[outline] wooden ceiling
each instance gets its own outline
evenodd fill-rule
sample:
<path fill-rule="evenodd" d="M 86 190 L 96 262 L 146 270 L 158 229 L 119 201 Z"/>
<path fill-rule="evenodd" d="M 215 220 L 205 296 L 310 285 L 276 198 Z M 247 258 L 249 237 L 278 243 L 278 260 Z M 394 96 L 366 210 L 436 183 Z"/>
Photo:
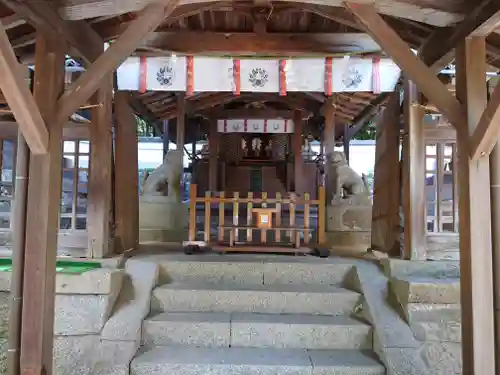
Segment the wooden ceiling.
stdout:
<path fill-rule="evenodd" d="M 376 55 L 381 52 L 348 10 L 342 7 L 342 0 L 270 1 L 266 0 L 203 2 L 199 0 L 182 0 L 173 14 L 142 42 L 135 54 L 199 53 L 252 55 L 275 55 L 290 56 L 289 50 L 294 55 L 322 55 L 333 52 L 348 41 L 352 53 Z M 425 43 L 437 29 L 453 34 L 454 26 L 468 16 L 474 15 L 481 18 L 482 14 L 498 11 L 495 1 L 449 0 L 358 0 L 359 3 L 375 3 L 384 18 L 412 48 L 440 48 Z M 66 25 L 74 25 L 83 30 L 90 26 L 104 41 L 111 41 L 123 32 L 150 0 L 59 0 L 57 12 L 66 21 Z M 206 118 L 226 108 L 245 108 L 259 106 L 275 110 L 301 109 L 306 117 L 315 119 L 321 116 L 320 109 L 326 99 L 322 93 L 294 93 L 283 97 L 267 94 L 245 94 L 237 97 L 227 93 L 201 93 L 187 99 L 187 113 L 193 117 Z M 35 26 L 24 21 L 25 17 L 37 23 L 36 15 L 25 15 L 16 0 L 0 0 L 0 19 L 20 60 L 30 62 L 34 54 Z M 339 94 L 335 98 L 337 109 L 337 121 L 342 124 L 354 124 L 371 108 L 377 108 L 384 102 L 371 93 Z M 159 119 L 175 119 L 177 99 L 173 93 L 151 92 L 142 95 L 135 93 L 136 109 L 147 116 Z M 492 67 L 500 68 L 500 35 L 493 33 L 488 36 L 487 60 Z M 88 48 L 84 40 L 75 40 L 80 49 Z M 80 38 L 77 33 L 70 36 L 74 39 Z M 48 19 L 45 12 L 41 18 Z M 68 30 L 58 30 L 63 34 Z"/>

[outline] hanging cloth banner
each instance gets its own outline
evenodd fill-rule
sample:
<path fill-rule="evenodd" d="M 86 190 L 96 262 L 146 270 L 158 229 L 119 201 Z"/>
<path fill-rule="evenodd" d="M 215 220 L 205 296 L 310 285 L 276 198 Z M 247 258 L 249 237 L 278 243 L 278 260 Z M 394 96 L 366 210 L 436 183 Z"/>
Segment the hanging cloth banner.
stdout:
<path fill-rule="evenodd" d="M 236 95 L 246 92 L 278 93 L 285 96 L 287 92 L 321 92 L 328 96 L 338 92 L 372 92 L 377 93 L 393 91 L 400 75 L 400 69 L 391 59 L 349 57 L 341 58 L 330 58 L 254 59 L 236 59 L 220 57 L 192 56 L 172 56 L 168 57 L 130 57 L 117 70 L 118 90 L 139 91 L 185 91 L 189 95 L 198 92 L 232 92 Z"/>
<path fill-rule="evenodd" d="M 217 124 L 218 132 L 223 133 L 259 133 L 280 134 L 293 133 L 294 129 L 293 120 L 289 119 L 218 119 Z"/>

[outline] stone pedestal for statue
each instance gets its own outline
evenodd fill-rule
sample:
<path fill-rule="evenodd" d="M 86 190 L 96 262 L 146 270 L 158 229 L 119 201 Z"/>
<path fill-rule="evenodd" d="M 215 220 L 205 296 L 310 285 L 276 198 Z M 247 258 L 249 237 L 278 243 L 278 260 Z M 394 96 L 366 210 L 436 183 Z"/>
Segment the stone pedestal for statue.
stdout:
<path fill-rule="evenodd" d="M 141 196 L 139 200 L 139 238 L 140 242 L 149 242 L 147 241 L 174 243 L 181 243 L 187 239 L 188 227 L 188 204 L 177 201 L 175 198 L 166 196 Z"/>
<path fill-rule="evenodd" d="M 139 199 L 139 238 L 140 242 L 152 241 L 157 242 L 176 243 L 180 244 L 187 239 L 188 227 L 188 205 L 181 202 L 180 191 L 180 179 L 182 171 L 182 150 L 170 150 L 165 157 L 163 164 L 153 171 L 144 182 L 142 194 Z"/>
<path fill-rule="evenodd" d="M 328 199 L 332 199 L 327 203 L 326 212 L 326 245 L 330 247 L 357 252 L 366 252 L 371 245 L 372 202 L 369 196 L 369 190 L 362 178 L 348 166 L 343 153 L 335 151 L 333 154 L 328 155 L 326 170 L 326 187 Z"/>

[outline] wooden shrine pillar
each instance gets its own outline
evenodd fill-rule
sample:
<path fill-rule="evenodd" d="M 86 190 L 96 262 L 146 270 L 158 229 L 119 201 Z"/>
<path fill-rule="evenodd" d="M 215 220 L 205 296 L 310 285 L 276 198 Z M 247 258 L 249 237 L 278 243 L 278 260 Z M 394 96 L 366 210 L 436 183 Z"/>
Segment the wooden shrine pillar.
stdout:
<path fill-rule="evenodd" d="M 493 287 L 493 275 L 490 191 L 490 163 L 488 157 L 481 157 L 474 161 L 470 159 L 470 138 L 477 126 L 487 103 L 487 96 L 485 83 L 486 67 L 486 46 L 485 37 L 477 36 L 465 39 L 456 49 L 456 94 L 467 113 L 467 128 L 457 128 L 459 196 L 460 271 L 461 291 L 463 374 L 474 375 L 495 375 L 495 337 Z"/>
<path fill-rule="evenodd" d="M 293 119 L 294 123 L 293 146 L 292 146 L 294 157 L 294 189 L 297 194 L 303 194 L 304 190 L 302 182 L 302 176 L 303 166 L 304 162 L 302 152 L 302 143 L 303 123 L 302 116 L 300 111 L 295 111 Z"/>
<path fill-rule="evenodd" d="M 424 116 L 425 112 L 423 107 L 419 105 L 417 87 L 410 81 L 405 79 L 403 108 L 404 122 L 403 151 L 403 166 L 402 170 L 403 192 L 404 236 L 404 247 L 403 258 L 409 260 L 426 260 L 426 207 L 425 158 Z"/>
<path fill-rule="evenodd" d="M 128 101 L 128 93 L 124 92 L 117 92 L 115 95 L 115 115 L 116 120 L 115 127 L 115 171 L 114 175 L 115 181 L 114 185 L 115 207 L 115 253 L 122 253 L 132 248 L 136 248 L 139 242 L 139 217 L 138 174 L 138 148 L 137 127 L 135 117 Z"/>
<path fill-rule="evenodd" d="M 335 145 L 335 109 L 333 99 L 329 98 L 325 103 L 323 108 L 324 120 L 325 118 L 323 137 L 323 141 L 325 149 L 325 157 L 328 157 L 329 154 L 333 153 Z"/>
<path fill-rule="evenodd" d="M 57 101 L 64 88 L 64 61 L 66 50 L 64 42 L 57 38 L 53 34 L 38 32 L 36 37 L 35 60 L 36 70 L 35 74 L 34 97 L 48 130 L 49 136 L 48 152 L 44 154 L 32 154 L 30 160 L 26 228 L 25 251 L 27 255 L 25 260 L 21 342 L 21 375 L 52 375 L 54 324 L 55 278 L 56 268 L 57 240 L 61 194 L 62 156 L 62 135 L 63 123 L 56 121 Z"/>
<path fill-rule="evenodd" d="M 112 161 L 113 157 L 112 114 L 113 86 L 113 74 L 107 74 L 104 79 L 101 86 L 92 97 L 92 102 L 99 105 L 91 110 L 90 143 L 90 169 L 88 187 L 88 203 L 87 216 L 88 238 L 88 249 L 92 258 L 102 258 L 113 251 L 110 245 L 110 227 L 112 219 Z"/>
<path fill-rule="evenodd" d="M 163 120 L 163 140 L 162 138 L 163 144 L 163 154 L 164 158 L 169 149 L 170 138 L 169 137 L 169 121 L 167 120 Z"/>
<path fill-rule="evenodd" d="M 350 140 L 351 140 L 349 136 L 349 126 L 347 123 L 344 127 L 343 144 L 343 148 L 346 159 L 349 165 L 350 161 Z"/>
<path fill-rule="evenodd" d="M 181 153 L 181 169 L 182 171 L 179 177 L 178 185 L 179 187 L 178 189 L 179 193 L 182 189 L 183 169 L 183 160 L 185 140 L 185 132 L 186 110 L 186 104 L 185 95 L 183 92 L 178 94 L 177 101 L 177 117 L 176 140 L 176 144 L 177 148 Z M 180 199 L 182 200 L 182 194 L 179 194 Z"/>
<path fill-rule="evenodd" d="M 218 190 L 218 155 L 219 135 L 217 131 L 217 120 L 211 119 L 210 123 L 209 136 L 209 145 L 208 143 L 209 151 L 209 190 L 213 192 Z"/>
<path fill-rule="evenodd" d="M 179 93 L 177 100 L 178 105 L 177 108 L 177 118 L 176 139 L 177 149 L 183 150 L 185 143 L 185 130 L 186 112 L 186 108 L 185 97 L 184 93 Z"/>
<path fill-rule="evenodd" d="M 371 244 L 372 249 L 388 253 L 392 256 L 400 257 L 400 218 L 399 214 L 401 187 L 401 180 L 399 156 L 400 134 L 400 109 L 399 88 L 392 94 L 386 107 L 378 116 L 376 120 L 376 136 L 373 197 Z"/>

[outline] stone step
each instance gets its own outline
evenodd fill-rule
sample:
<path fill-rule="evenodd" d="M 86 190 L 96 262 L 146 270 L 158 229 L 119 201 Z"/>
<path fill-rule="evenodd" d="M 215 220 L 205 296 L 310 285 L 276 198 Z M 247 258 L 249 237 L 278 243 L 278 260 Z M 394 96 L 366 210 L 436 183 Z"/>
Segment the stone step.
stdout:
<path fill-rule="evenodd" d="M 252 254 L 230 254 L 222 255 L 209 253 L 200 255 L 169 254 L 155 255 L 153 260 L 160 265 L 160 284 L 174 282 L 197 282 L 201 281 L 212 284 L 217 284 L 221 283 L 247 285 L 272 284 L 311 284 L 340 285 L 349 271 L 353 268 L 353 260 L 334 258 L 322 259 L 310 256 L 277 256 L 269 255 L 263 256 Z"/>
<path fill-rule="evenodd" d="M 385 375 L 385 369 L 370 353 L 354 350 L 331 350 L 325 351 L 290 349 L 223 348 L 170 347 L 156 347 L 139 353 L 131 363 L 130 375 L 191 375 L 254 374 L 277 375 L 291 374 L 298 375 L 324 375 L 328 374 L 343 375 Z"/>
<path fill-rule="evenodd" d="M 440 304 L 418 303 L 410 303 L 402 307 L 407 321 L 412 324 L 416 322 L 461 322 L 461 309 L 460 304 Z"/>
<path fill-rule="evenodd" d="M 155 288 L 152 295 L 151 307 L 152 312 L 170 311 L 177 312 L 187 311 L 202 312 L 238 312 L 307 314 L 330 315 L 342 315 L 351 313 L 361 299 L 360 294 L 339 287 L 329 286 L 303 285 L 305 286 L 276 284 L 270 285 L 227 285 L 223 284 L 215 285 L 200 283 L 174 283 L 163 285 Z"/>
<path fill-rule="evenodd" d="M 176 313 L 168 312 L 156 315 L 145 320 L 143 328 L 143 344 L 148 345 L 186 345 L 202 347 L 256 347 L 279 348 L 315 349 L 372 349 L 372 330 L 370 326 L 347 316 L 334 316 L 291 314 L 217 313 L 182 312 Z"/>
<path fill-rule="evenodd" d="M 453 278 L 460 278 L 460 267 L 458 261 L 430 261 L 424 260 L 420 261 L 416 260 L 386 259 L 381 260 L 381 265 L 383 266 L 384 272 L 388 277 L 405 277 L 409 276 L 418 277 Z"/>
<path fill-rule="evenodd" d="M 446 278 L 424 277 L 407 276 L 405 277 L 393 277 L 390 282 L 392 290 L 399 301 L 403 306 L 412 303 L 456 304 L 460 304 L 460 280 L 457 278 Z"/>

